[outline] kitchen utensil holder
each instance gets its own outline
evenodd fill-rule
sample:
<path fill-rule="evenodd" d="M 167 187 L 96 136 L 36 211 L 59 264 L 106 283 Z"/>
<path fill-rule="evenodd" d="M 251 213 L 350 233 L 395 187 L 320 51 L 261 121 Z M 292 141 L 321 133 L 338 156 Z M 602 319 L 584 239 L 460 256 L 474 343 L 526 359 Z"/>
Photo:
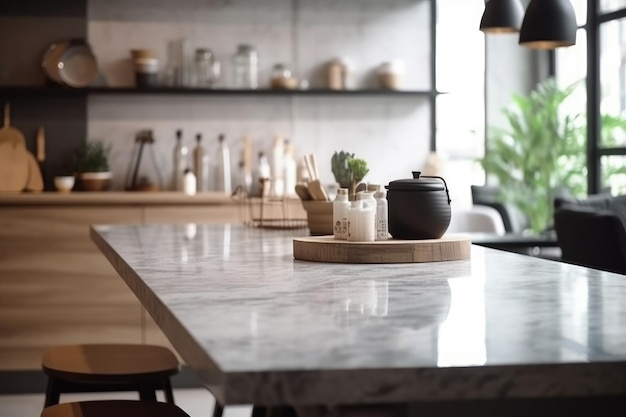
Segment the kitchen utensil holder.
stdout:
<path fill-rule="evenodd" d="M 233 194 L 233 198 L 238 204 L 240 211 L 240 216 L 245 226 L 268 229 L 287 230 L 303 229 L 307 228 L 307 222 L 306 213 L 302 207 L 301 200 L 295 197 L 272 197 L 265 195 L 264 190 L 271 186 L 271 180 L 263 180 L 261 183 L 261 196 L 255 196 L 249 195 L 241 185 L 237 186 Z"/>

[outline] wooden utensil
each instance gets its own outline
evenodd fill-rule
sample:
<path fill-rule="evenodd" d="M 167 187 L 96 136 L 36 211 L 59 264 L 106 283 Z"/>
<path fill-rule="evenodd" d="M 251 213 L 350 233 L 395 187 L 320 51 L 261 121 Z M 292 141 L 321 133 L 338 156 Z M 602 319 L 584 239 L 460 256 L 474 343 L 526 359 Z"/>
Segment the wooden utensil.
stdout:
<path fill-rule="evenodd" d="M 18 192 L 24 190 L 29 178 L 29 169 L 28 152 L 25 147 L 20 144 L 18 139 L 16 144 L 10 139 L 0 143 L 0 192 Z"/>
<path fill-rule="evenodd" d="M 46 158 L 45 143 L 46 143 L 45 134 L 43 126 L 39 126 L 37 133 L 36 140 L 36 157 L 39 167 L 40 175 L 45 176 L 46 169 L 45 162 Z"/>
<path fill-rule="evenodd" d="M 44 162 L 46 157 L 45 154 L 45 135 L 43 126 L 39 126 L 37 133 L 36 142 L 36 158 L 38 162 Z"/>
<path fill-rule="evenodd" d="M 4 124 L 2 128 L 0 128 L 0 143 L 4 143 L 7 142 L 15 145 L 19 145 L 26 150 L 26 143 L 24 135 L 18 130 L 10 126 L 10 103 L 6 102 L 4 110 Z"/>
<path fill-rule="evenodd" d="M 310 193 L 306 184 L 302 183 L 299 183 L 295 185 L 295 191 L 302 201 L 307 201 L 312 200 L 312 197 Z"/>
<path fill-rule="evenodd" d="M 26 151 L 28 164 L 28 180 L 24 188 L 29 191 L 42 191 L 44 187 L 42 175 L 37 161 L 30 151 Z"/>
<path fill-rule="evenodd" d="M 328 197 L 324 189 L 319 180 L 318 172 L 314 155 L 305 155 L 304 158 L 310 178 L 308 185 L 308 189 L 310 193 L 314 200 L 323 201 L 328 201 Z"/>

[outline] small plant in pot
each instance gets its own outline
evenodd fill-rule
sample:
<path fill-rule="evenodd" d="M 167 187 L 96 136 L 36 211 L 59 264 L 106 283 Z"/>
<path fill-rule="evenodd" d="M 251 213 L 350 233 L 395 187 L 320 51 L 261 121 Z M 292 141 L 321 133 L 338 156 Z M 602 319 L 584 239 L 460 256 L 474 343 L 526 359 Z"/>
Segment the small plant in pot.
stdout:
<path fill-rule="evenodd" d="M 367 163 L 364 159 L 355 158 L 353 153 L 342 151 L 334 153 L 331 159 L 331 168 L 335 179 L 341 188 L 347 188 L 349 191 L 349 199 L 353 201 L 356 197 L 356 191 L 358 186 L 369 171 Z"/>
<path fill-rule="evenodd" d="M 111 145 L 106 145 L 101 141 L 86 141 L 76 150 L 75 157 L 75 168 L 81 187 L 84 191 L 105 191 L 109 189 L 111 184 L 112 174 L 109 167 L 109 156 L 111 149 Z"/>

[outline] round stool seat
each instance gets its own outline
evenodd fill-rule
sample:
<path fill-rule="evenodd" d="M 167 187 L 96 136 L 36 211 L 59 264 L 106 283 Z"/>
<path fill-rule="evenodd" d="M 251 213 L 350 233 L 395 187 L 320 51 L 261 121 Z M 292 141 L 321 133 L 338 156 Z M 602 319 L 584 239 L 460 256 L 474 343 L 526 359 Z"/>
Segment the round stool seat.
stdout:
<path fill-rule="evenodd" d="M 148 402 L 132 400 L 103 400 L 99 401 L 88 401 L 57 404 L 46 408 L 41 412 L 41 417 L 188 417 L 190 416 L 174 404 L 158 402 Z"/>
<path fill-rule="evenodd" d="M 156 390 L 163 390 L 167 402 L 173 404 L 174 400 L 170 377 L 179 372 L 179 363 L 176 357 L 169 349 L 159 346 L 135 344 L 82 344 L 50 347 L 42 356 L 42 370 L 48 379 L 44 408 L 60 403 L 60 394 L 72 392 L 138 391 L 140 400 L 149 401 L 156 401 Z"/>
<path fill-rule="evenodd" d="M 159 346 L 134 344 L 83 344 L 51 347 L 43 354 L 42 365 L 43 372 L 55 378 L 67 380 L 87 382 L 140 382 L 149 379 L 167 377 L 179 372 L 179 363 L 176 357 L 169 349 Z"/>

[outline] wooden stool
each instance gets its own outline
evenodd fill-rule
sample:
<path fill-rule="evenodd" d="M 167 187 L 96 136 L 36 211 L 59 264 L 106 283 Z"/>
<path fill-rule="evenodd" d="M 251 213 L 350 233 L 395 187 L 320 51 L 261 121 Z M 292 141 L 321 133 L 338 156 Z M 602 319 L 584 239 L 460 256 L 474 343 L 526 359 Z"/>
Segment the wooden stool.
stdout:
<path fill-rule="evenodd" d="M 179 364 L 177 358 L 169 349 L 159 346 L 132 344 L 84 344 L 52 347 L 43 354 L 42 365 L 43 372 L 49 377 L 44 408 L 58 403 L 61 393 L 82 392 L 138 391 L 141 401 L 156 401 L 156 390 L 163 389 L 167 403 L 174 403 L 170 377 L 179 372 Z"/>
<path fill-rule="evenodd" d="M 174 404 L 159 402 L 148 402 L 133 400 L 103 400 L 101 401 L 91 401 L 64 403 L 51 406 L 44 409 L 41 414 L 41 417 L 188 417 L 190 416 Z"/>

